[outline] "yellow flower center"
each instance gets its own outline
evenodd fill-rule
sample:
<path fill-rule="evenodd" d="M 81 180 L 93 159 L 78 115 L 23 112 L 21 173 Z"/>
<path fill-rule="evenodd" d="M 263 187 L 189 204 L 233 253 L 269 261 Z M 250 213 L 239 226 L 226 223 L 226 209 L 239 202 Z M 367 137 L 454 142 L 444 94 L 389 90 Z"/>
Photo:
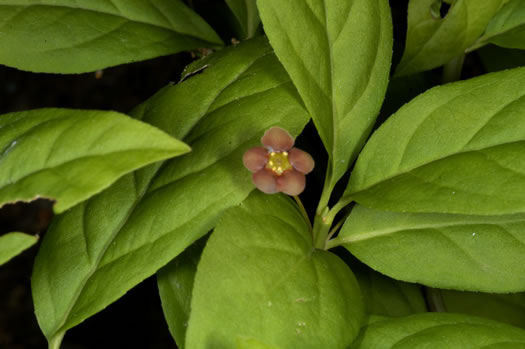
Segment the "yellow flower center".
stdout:
<path fill-rule="evenodd" d="M 268 161 L 266 165 L 266 168 L 272 171 L 276 174 L 280 176 L 284 172 L 292 168 L 288 158 L 288 152 L 270 152 Z"/>

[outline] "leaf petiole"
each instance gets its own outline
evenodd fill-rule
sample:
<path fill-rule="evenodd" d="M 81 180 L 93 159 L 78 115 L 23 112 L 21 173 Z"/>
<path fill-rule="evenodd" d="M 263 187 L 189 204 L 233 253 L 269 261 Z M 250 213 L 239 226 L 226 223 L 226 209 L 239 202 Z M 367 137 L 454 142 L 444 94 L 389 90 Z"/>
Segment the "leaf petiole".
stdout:
<path fill-rule="evenodd" d="M 305 220 L 308 224 L 311 231 L 313 231 L 313 229 L 312 224 L 305 208 L 302 202 L 298 196 L 294 195 L 293 197 L 297 204 Z"/>

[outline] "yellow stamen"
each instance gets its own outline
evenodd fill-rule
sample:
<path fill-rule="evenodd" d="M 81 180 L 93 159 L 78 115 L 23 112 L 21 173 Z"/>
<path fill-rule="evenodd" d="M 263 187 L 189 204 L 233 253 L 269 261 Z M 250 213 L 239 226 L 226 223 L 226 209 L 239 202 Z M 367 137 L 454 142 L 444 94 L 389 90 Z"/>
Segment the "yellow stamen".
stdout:
<path fill-rule="evenodd" d="M 287 170 L 291 169 L 292 167 L 289 161 L 287 152 L 270 152 L 268 161 L 266 165 L 266 168 L 272 171 L 279 176 Z"/>

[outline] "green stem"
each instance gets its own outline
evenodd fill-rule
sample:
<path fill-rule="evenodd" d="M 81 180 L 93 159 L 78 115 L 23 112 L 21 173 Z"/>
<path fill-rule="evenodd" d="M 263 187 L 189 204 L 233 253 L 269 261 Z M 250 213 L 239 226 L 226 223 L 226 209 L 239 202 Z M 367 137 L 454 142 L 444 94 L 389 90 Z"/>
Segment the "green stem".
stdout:
<path fill-rule="evenodd" d="M 327 170 L 326 176 L 323 189 L 322 192 L 318 205 L 316 212 L 317 215 L 321 215 L 324 210 L 328 207 L 329 201 L 333 188 L 333 186 L 331 182 L 331 171 Z"/>
<path fill-rule="evenodd" d="M 63 331 L 58 333 L 49 340 L 48 344 L 48 348 L 51 349 L 60 349 L 61 343 L 64 337 L 65 333 L 65 331 Z"/>
<path fill-rule="evenodd" d="M 338 213 L 345 207 L 353 201 L 352 199 L 343 197 L 343 198 L 334 205 L 330 210 L 326 216 L 325 220 L 330 222 L 331 224 L 335 218 Z"/>
<path fill-rule="evenodd" d="M 343 241 L 339 238 L 335 238 L 327 241 L 325 245 L 326 249 L 327 250 L 328 250 L 341 245 L 343 244 Z"/>
<path fill-rule="evenodd" d="M 462 69 L 465 58 L 465 54 L 460 55 L 454 58 L 446 64 L 443 69 L 443 75 L 442 77 L 443 83 L 448 83 L 460 80 L 461 74 Z"/>
<path fill-rule="evenodd" d="M 346 215 L 340 220 L 339 221 L 331 230 L 328 234 L 327 239 L 327 243 L 337 231 L 343 224 L 348 216 L 348 214 L 344 214 Z"/>
<path fill-rule="evenodd" d="M 331 223 L 325 222 L 323 215 L 316 215 L 316 218 L 314 220 L 314 225 L 313 229 L 314 235 L 314 248 L 325 250 L 326 248 L 326 237 L 330 229 Z"/>
<path fill-rule="evenodd" d="M 447 312 L 446 307 L 440 289 L 433 288 L 429 287 L 424 287 L 424 291 L 425 295 L 429 308 L 430 312 Z"/>
<path fill-rule="evenodd" d="M 313 231 L 312 225 L 307 213 L 307 212 L 299 197 L 294 195 L 293 197 L 297 204 L 302 214 L 309 226 L 311 231 Z"/>

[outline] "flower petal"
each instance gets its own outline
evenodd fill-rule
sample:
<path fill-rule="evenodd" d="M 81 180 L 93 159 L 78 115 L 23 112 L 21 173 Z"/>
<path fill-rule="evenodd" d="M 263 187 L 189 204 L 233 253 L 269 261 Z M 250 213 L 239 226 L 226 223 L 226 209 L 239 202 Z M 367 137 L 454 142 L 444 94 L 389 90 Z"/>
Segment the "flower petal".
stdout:
<path fill-rule="evenodd" d="M 255 147 L 249 149 L 244 153 L 243 157 L 243 161 L 244 165 L 248 170 L 252 172 L 256 172 L 262 169 L 266 164 L 268 160 L 268 151 L 263 147 Z"/>
<path fill-rule="evenodd" d="M 294 144 L 294 140 L 292 136 L 285 130 L 279 127 L 273 127 L 267 130 L 261 139 L 261 143 L 267 147 L 274 151 L 286 151 L 291 148 L 292 148 Z"/>
<path fill-rule="evenodd" d="M 315 163 L 312 157 L 307 153 L 297 148 L 292 148 L 288 153 L 288 158 L 292 166 L 298 171 L 303 174 L 308 174 L 314 169 Z"/>
<path fill-rule="evenodd" d="M 276 179 L 277 186 L 277 190 L 291 196 L 299 195 L 303 191 L 305 187 L 305 182 L 306 180 L 304 175 L 297 171 L 293 170 L 288 170 Z"/>
<path fill-rule="evenodd" d="M 276 179 L 274 175 L 271 171 L 265 170 L 263 169 L 253 174 L 252 179 L 255 186 L 261 191 L 268 194 L 278 193 Z"/>

